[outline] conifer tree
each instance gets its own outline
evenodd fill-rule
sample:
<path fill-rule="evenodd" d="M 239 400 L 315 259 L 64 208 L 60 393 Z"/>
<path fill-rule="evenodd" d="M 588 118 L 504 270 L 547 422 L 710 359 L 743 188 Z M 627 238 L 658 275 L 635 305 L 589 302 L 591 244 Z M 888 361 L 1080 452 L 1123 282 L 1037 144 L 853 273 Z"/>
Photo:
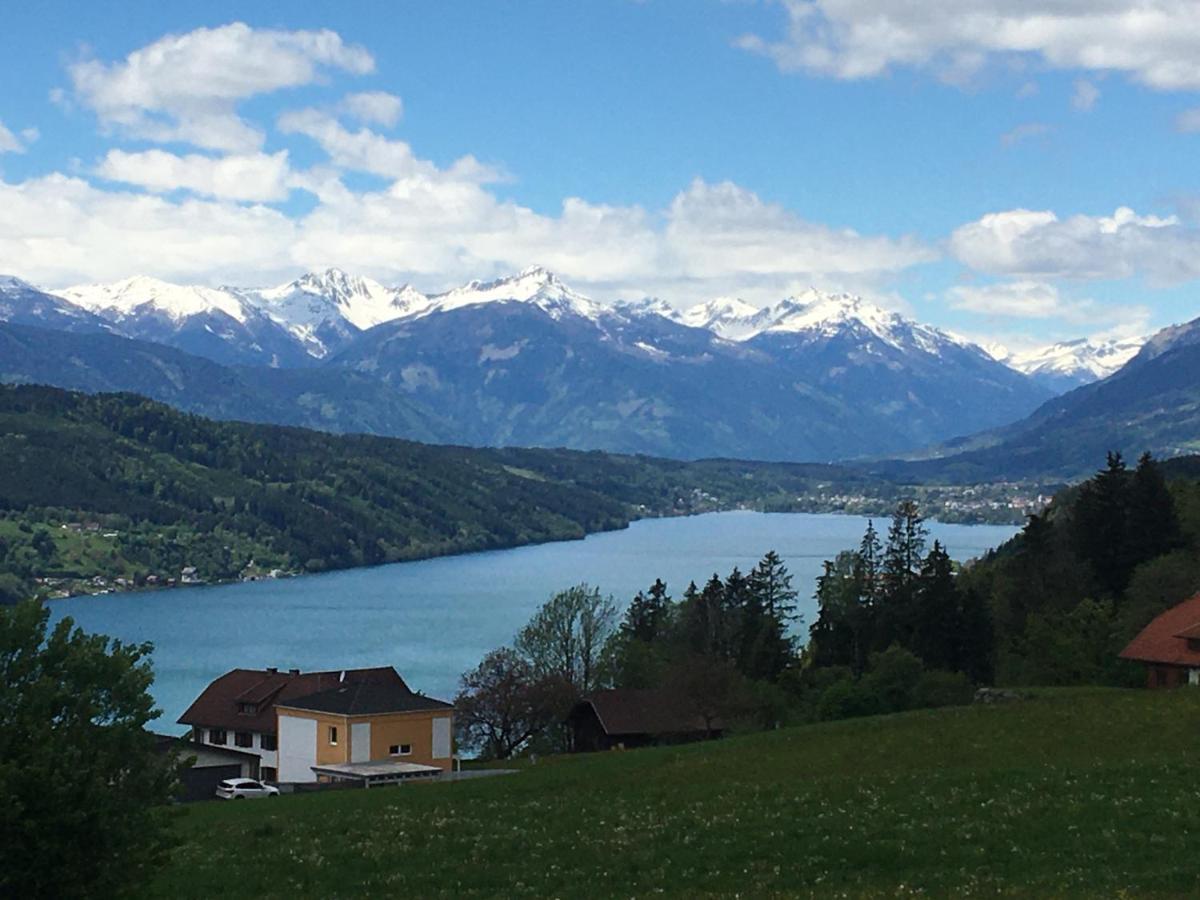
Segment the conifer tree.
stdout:
<path fill-rule="evenodd" d="M 1108 452 L 1106 466 L 1082 486 L 1075 510 L 1074 538 L 1078 555 L 1091 566 L 1101 592 L 1111 597 L 1119 596 L 1127 582 L 1129 571 L 1128 514 L 1129 474 L 1121 454 L 1117 452 Z"/>
<path fill-rule="evenodd" d="M 1129 486 L 1128 531 L 1128 571 L 1124 576 L 1126 584 L 1134 567 L 1177 548 L 1181 542 L 1181 530 L 1173 498 L 1159 466 L 1148 452 L 1140 457 Z"/>

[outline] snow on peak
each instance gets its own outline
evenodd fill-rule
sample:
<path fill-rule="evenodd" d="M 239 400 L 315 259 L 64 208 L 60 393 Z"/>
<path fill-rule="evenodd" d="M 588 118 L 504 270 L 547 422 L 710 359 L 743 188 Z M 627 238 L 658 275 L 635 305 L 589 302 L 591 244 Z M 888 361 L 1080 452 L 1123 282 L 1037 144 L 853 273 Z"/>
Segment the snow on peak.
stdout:
<path fill-rule="evenodd" d="M 596 302 L 568 287 L 551 272 L 540 266 L 532 266 L 513 276 L 487 281 L 472 280 L 463 286 L 432 297 L 430 311 L 446 311 L 486 303 L 512 301 L 532 303 L 557 318 L 569 313 L 591 319 L 597 319 L 603 310 Z"/>
<path fill-rule="evenodd" d="M 831 294 L 811 288 L 784 299 L 772 306 L 759 308 L 737 298 L 720 298 L 687 310 L 682 317 L 685 324 L 708 329 L 727 339 L 744 341 L 764 333 L 789 333 L 831 336 L 847 329 L 865 331 L 884 342 L 897 347 L 914 347 L 933 354 L 948 343 L 971 346 L 937 329 L 914 322 L 855 295 L 844 293 Z"/>
<path fill-rule="evenodd" d="M 659 316 L 674 321 L 681 321 L 680 313 L 666 301 L 656 297 L 646 297 L 636 300 L 617 300 L 612 305 L 613 311 L 621 315 L 631 318 L 638 318 L 648 316 Z"/>
<path fill-rule="evenodd" d="M 399 289 L 389 288 L 369 278 L 349 274 L 337 268 L 330 268 L 323 271 L 307 273 L 289 283 L 255 292 L 264 312 L 278 323 L 297 333 L 319 327 L 321 323 L 341 318 L 361 330 L 417 312 L 428 305 L 428 297 L 407 286 Z"/>
<path fill-rule="evenodd" d="M 1008 354 L 998 359 L 1016 370 L 1032 376 L 1055 375 L 1077 380 L 1081 383 L 1104 378 L 1121 368 L 1135 356 L 1148 341 L 1145 337 L 1098 341 L 1084 338 L 1056 343 L 1045 347 Z"/>
<path fill-rule="evenodd" d="M 37 287 L 15 276 L 0 274 L 0 292 L 24 292 L 28 291 L 41 292 Z"/>
<path fill-rule="evenodd" d="M 687 325 L 712 331 L 722 338 L 733 340 L 745 340 L 765 330 L 770 325 L 770 310 L 756 307 L 737 297 L 720 297 L 689 308 L 680 317 L 680 321 Z"/>
<path fill-rule="evenodd" d="M 95 284 L 74 286 L 58 293 L 64 299 L 93 313 L 121 316 L 152 311 L 163 314 L 176 321 L 198 314 L 219 311 L 244 324 L 249 314 L 246 299 L 233 289 L 178 285 L 147 276 L 135 276 L 110 284 Z"/>

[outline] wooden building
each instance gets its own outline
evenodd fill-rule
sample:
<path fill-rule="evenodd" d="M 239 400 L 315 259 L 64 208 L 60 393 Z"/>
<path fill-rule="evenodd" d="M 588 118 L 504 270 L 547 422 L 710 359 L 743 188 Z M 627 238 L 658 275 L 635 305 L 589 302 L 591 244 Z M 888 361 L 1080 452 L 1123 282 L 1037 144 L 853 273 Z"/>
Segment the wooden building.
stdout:
<path fill-rule="evenodd" d="M 688 704 L 670 692 L 659 690 L 614 689 L 594 692 L 578 702 L 571 711 L 567 721 L 572 733 L 572 748 L 575 753 L 701 740 L 720 736 L 724 728 L 719 720 L 707 721 L 689 708 Z"/>
<path fill-rule="evenodd" d="M 1169 688 L 1185 685 L 1200 685 L 1200 593 L 1162 613 L 1149 623 L 1119 654 L 1121 658 L 1142 663 L 1146 666 L 1147 686 L 1151 688 Z"/>

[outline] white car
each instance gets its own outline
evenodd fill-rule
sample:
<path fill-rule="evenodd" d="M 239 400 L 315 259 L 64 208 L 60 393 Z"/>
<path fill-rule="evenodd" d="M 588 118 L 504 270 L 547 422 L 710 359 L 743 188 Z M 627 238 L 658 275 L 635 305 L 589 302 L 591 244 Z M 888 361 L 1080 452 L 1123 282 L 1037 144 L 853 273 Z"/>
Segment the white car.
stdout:
<path fill-rule="evenodd" d="M 279 790 L 275 787 L 247 778 L 234 778 L 221 781 L 217 787 L 216 794 L 218 798 L 227 800 L 272 798 L 279 795 Z"/>

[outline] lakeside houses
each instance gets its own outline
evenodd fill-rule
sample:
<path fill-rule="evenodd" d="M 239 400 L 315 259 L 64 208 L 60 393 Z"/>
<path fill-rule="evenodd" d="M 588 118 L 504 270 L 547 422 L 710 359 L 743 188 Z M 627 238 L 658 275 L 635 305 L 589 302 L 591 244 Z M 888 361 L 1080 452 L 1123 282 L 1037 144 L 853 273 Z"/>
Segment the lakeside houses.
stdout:
<path fill-rule="evenodd" d="M 450 771 L 452 764 L 452 704 L 412 691 L 394 667 L 383 667 L 311 672 L 270 668 L 264 670 L 234 669 L 211 682 L 177 721 L 191 727 L 192 742 L 203 747 L 230 747 L 256 757 L 251 777 L 288 784 L 356 780 L 367 784 Z"/>

